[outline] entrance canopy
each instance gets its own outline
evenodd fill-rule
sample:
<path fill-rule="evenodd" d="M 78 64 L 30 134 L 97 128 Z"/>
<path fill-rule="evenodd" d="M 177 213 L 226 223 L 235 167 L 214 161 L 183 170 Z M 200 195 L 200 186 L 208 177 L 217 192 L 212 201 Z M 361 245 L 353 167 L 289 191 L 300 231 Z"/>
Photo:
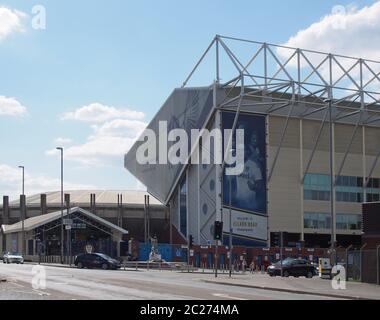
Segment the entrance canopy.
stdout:
<path fill-rule="evenodd" d="M 80 214 L 82 222 L 85 223 L 96 224 L 116 233 L 124 234 L 128 234 L 128 231 L 113 224 L 107 221 L 88 211 L 78 207 L 74 207 L 69 210 L 69 212 L 65 209 L 63 212 L 63 217 L 67 219 L 69 215 Z M 57 211 L 49 214 L 33 217 L 24 220 L 24 231 L 26 232 L 31 231 L 45 225 L 50 224 L 56 222 L 61 219 L 61 211 Z M 22 221 L 12 225 L 2 225 L 1 229 L 4 234 L 10 234 L 15 233 L 22 232 Z"/>

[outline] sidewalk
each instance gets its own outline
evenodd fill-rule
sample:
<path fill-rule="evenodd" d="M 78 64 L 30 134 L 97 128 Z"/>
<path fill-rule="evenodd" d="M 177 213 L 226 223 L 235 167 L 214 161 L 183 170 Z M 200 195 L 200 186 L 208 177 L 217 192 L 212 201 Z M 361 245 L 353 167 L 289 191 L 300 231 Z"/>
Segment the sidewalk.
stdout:
<path fill-rule="evenodd" d="M 321 296 L 326 296 L 334 298 L 340 298 L 358 300 L 380 300 L 380 286 L 375 285 L 351 282 L 347 282 L 346 286 L 346 290 L 334 290 L 331 285 L 331 281 L 318 278 L 309 279 L 303 278 L 279 278 L 281 277 L 272 278 L 264 274 L 254 274 L 254 275 L 247 273 L 246 275 L 234 276 L 230 278 L 224 274 L 215 279 L 202 280 L 207 283 L 226 285 L 241 287 L 285 292 Z"/>

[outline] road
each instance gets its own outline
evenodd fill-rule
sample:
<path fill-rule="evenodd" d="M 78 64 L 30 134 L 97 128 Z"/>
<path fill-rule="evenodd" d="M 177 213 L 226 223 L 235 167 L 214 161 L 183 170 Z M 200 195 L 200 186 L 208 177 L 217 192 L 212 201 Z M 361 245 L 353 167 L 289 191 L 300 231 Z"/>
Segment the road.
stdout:
<path fill-rule="evenodd" d="M 23 265 L 12 265 L 0 264 L 0 277 L 6 278 L 8 282 L 0 283 L 0 300 L 20 299 L 27 300 L 129 300 L 253 300 L 326 300 L 330 298 L 307 295 L 302 295 L 290 293 L 238 287 L 205 283 L 204 280 L 213 279 L 213 275 L 201 274 L 194 274 L 166 271 L 112 271 L 62 268 L 47 266 L 43 268 L 46 274 L 46 289 L 41 288 L 33 289 L 32 285 L 34 265 L 27 264 Z"/>

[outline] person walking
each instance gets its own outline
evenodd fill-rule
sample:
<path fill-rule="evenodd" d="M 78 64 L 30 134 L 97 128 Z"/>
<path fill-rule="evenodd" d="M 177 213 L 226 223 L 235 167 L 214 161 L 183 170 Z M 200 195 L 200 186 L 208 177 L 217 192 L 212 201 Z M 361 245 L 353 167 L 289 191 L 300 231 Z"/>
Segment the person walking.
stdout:
<path fill-rule="evenodd" d="M 246 271 L 247 263 L 245 259 L 245 257 L 242 262 L 242 272 L 245 273 Z"/>
<path fill-rule="evenodd" d="M 250 273 L 253 274 L 255 270 L 255 264 L 253 259 L 250 265 Z"/>

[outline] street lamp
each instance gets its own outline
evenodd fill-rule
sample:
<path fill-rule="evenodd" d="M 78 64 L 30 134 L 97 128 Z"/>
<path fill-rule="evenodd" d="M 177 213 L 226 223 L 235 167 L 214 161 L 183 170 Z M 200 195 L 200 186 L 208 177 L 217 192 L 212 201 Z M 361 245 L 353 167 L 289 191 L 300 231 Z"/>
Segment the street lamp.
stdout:
<path fill-rule="evenodd" d="M 64 148 L 60 147 L 55 148 L 60 151 L 61 159 L 61 242 L 60 240 L 61 247 L 61 264 L 63 264 L 64 249 L 63 245 L 64 239 L 63 217 L 63 204 L 64 200 L 63 187 L 63 149 Z"/>
<path fill-rule="evenodd" d="M 25 195 L 25 174 L 24 176 L 25 171 L 25 167 L 23 166 L 18 166 L 19 169 L 22 169 L 22 195 Z"/>
<path fill-rule="evenodd" d="M 24 207 L 21 207 L 21 200 L 20 203 L 20 212 L 22 228 L 22 254 L 25 255 L 25 231 L 24 222 L 25 218 L 24 214 L 25 212 Z M 25 167 L 23 166 L 18 166 L 19 169 L 22 169 L 22 196 L 25 196 Z"/>
<path fill-rule="evenodd" d="M 233 243 L 232 238 L 233 234 L 232 217 L 232 176 L 230 176 L 228 180 L 229 180 L 229 228 L 229 249 L 230 253 L 229 264 L 229 277 L 232 277 L 232 269 L 233 249 Z M 231 155 L 232 156 L 236 150 L 232 148 L 229 151 Z"/>
<path fill-rule="evenodd" d="M 232 235 L 233 231 L 232 226 L 232 203 L 231 199 L 232 195 L 232 177 L 229 177 L 229 224 L 230 228 L 229 233 L 229 246 L 230 250 L 229 269 L 229 276 L 231 279 L 232 275 L 232 260 L 233 256 L 232 251 L 233 251 L 232 244 L 233 246 L 232 239 Z"/>

